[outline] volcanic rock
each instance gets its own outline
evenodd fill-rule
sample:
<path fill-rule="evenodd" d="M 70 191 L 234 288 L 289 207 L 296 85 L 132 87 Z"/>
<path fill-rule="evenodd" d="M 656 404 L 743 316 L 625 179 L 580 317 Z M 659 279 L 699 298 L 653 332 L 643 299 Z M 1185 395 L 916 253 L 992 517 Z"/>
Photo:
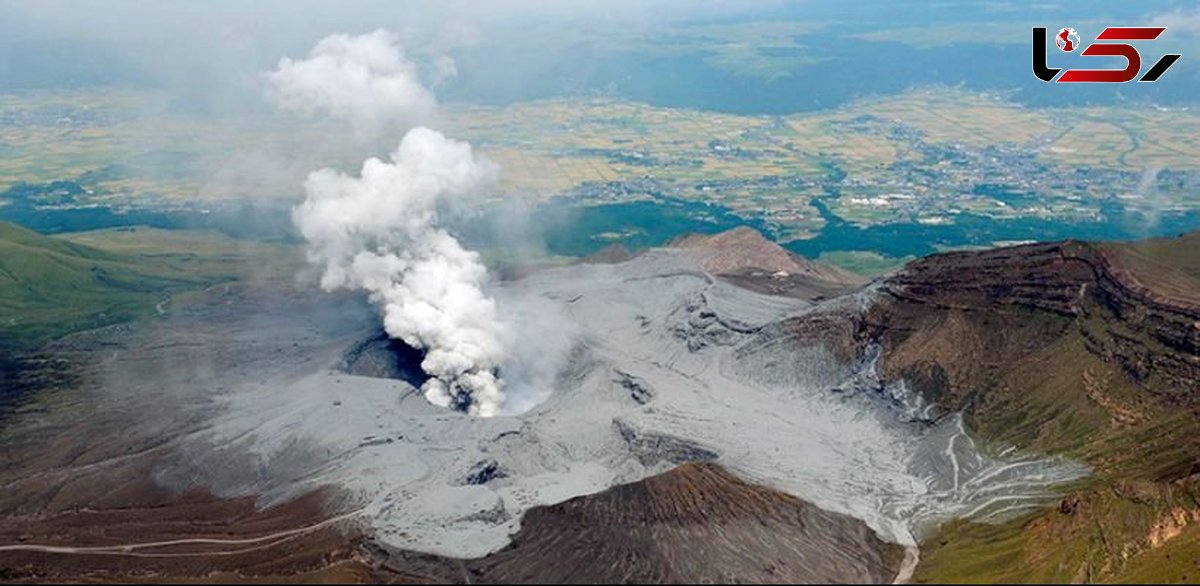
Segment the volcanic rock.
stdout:
<path fill-rule="evenodd" d="M 744 482 L 715 464 L 686 464 L 664 474 L 527 512 L 512 546 L 479 560 L 458 560 L 393 552 L 384 555 L 382 568 L 411 581 L 512 583 L 826 583 L 884 583 L 895 577 L 903 549 L 881 541 L 854 519 L 824 511 L 785 494 Z"/>

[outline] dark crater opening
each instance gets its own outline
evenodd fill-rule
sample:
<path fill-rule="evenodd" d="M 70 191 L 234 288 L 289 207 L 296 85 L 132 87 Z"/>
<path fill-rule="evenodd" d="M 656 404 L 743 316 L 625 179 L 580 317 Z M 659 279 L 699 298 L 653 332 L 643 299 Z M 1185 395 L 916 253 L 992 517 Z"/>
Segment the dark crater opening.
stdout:
<path fill-rule="evenodd" d="M 402 380 L 419 389 L 430 377 L 420 368 L 425 352 L 405 344 L 402 340 L 390 338 L 383 329 L 379 329 L 347 350 L 343 357 L 338 369 L 349 374 L 361 376 Z"/>

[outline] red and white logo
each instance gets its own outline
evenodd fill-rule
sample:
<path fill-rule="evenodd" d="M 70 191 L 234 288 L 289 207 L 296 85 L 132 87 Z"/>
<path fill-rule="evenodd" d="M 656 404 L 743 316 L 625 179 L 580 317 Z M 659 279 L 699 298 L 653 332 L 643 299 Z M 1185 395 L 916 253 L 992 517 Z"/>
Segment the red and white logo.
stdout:
<path fill-rule="evenodd" d="M 1169 53 L 1160 57 L 1150 69 L 1139 78 L 1142 63 L 1140 51 L 1131 44 L 1111 41 L 1154 41 L 1165 31 L 1166 27 L 1106 27 L 1096 38 L 1096 42 L 1089 44 L 1078 54 L 1082 57 L 1121 57 L 1127 62 L 1123 69 L 1071 69 L 1064 71 L 1060 68 L 1050 68 L 1047 63 L 1047 29 L 1043 27 L 1033 27 L 1033 71 L 1036 77 L 1046 82 L 1056 81 L 1060 83 L 1122 83 L 1134 80 L 1150 83 L 1158 80 L 1182 55 Z M 1053 40 L 1062 52 L 1072 53 L 1081 44 L 1079 35 L 1074 28 L 1061 28 Z"/>
<path fill-rule="evenodd" d="M 1059 49 L 1065 52 L 1073 52 L 1079 43 L 1079 36 L 1076 30 L 1072 28 L 1064 28 L 1059 31 L 1055 38 L 1056 43 Z"/>

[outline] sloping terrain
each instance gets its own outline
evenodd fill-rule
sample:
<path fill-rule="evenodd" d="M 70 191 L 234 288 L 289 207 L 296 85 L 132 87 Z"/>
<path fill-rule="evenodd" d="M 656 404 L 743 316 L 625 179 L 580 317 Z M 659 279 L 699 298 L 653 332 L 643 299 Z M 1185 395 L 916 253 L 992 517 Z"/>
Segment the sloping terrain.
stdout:
<path fill-rule="evenodd" d="M 273 274 L 295 275 L 299 254 L 282 246 L 237 240 L 209 231 L 170 231 L 146 228 L 122 228 L 49 237 L 9 223 L 0 222 L 0 414 L 19 408 L 31 393 L 72 387 L 76 369 L 58 354 L 38 351 L 46 343 L 65 334 L 162 314 L 179 298 L 210 285 L 238 280 L 253 282 Z"/>
<path fill-rule="evenodd" d="M 1116 581 L 1131 577 L 1184 582 L 1200 578 L 1196 552 L 1200 456 L 1200 234 L 1178 238 L 1130 244 L 1051 243 L 980 252 L 943 254 L 918 261 L 880 285 L 881 300 L 869 313 L 858 336 L 880 341 L 884 379 L 904 379 L 928 398 L 950 409 L 964 409 L 969 426 L 997 452 L 1012 446 L 1069 455 L 1091 463 L 1095 471 L 1056 507 L 1000 526 L 956 522 L 948 526 L 923 554 L 919 580 Z M 1178 549 L 1174 558 L 1160 553 Z"/>
<path fill-rule="evenodd" d="M 38 389 L 25 406 L 0 427 L 0 582 L 96 581 L 101 582 L 377 582 L 359 546 L 362 533 L 351 499 L 331 487 L 315 487 L 279 502 L 263 502 L 253 492 L 217 495 L 200 485 L 168 477 L 176 441 L 203 422 L 201 414 L 214 408 L 214 392 L 227 383 L 217 365 L 303 360 L 309 345 L 320 342 L 312 322 L 332 328 L 363 327 L 364 302 L 293 289 L 295 274 L 286 270 L 265 282 L 248 279 L 181 296 L 166 306 L 164 316 L 67 335 L 41 348 L 39 352 L 71 366 L 76 372 L 69 385 Z M 289 323 L 247 343 L 230 335 Z M 203 471 L 215 476 L 237 462 L 231 457 Z M 189 387 L 172 381 L 204 379 L 214 386 Z M 137 365 L 133 368 L 111 368 L 122 363 Z M 245 371 L 237 371 L 236 380 L 247 379 Z"/>
<path fill-rule="evenodd" d="M 9 425 L 3 430 L 4 448 L 0 458 L 0 583 L 108 582 L 211 581 L 369 581 L 370 569 L 362 563 L 354 540 L 359 533 L 352 523 L 336 521 L 340 503 L 333 491 L 314 491 L 279 506 L 263 510 L 254 497 L 222 498 L 202 490 L 173 491 L 155 481 L 154 470 L 173 438 L 188 423 L 165 416 L 163 406 L 148 401 L 139 405 L 136 425 L 124 408 L 112 409 L 83 400 L 80 391 L 42 400 L 54 402 L 53 416 L 15 430 Z M 86 420 L 63 415 L 81 411 L 88 414 Z"/>
<path fill-rule="evenodd" d="M 4 324 L 2 344 L 7 348 L 40 342 L 74 329 L 83 329 L 130 317 L 134 312 L 152 308 L 157 296 L 168 290 L 192 283 L 186 275 L 167 271 L 161 266 L 141 266 L 120 255 L 42 235 L 6 223 L 0 225 L 0 323 Z"/>
<path fill-rule="evenodd" d="M 992 515 L 1010 507 L 1039 507 L 1055 497 L 1054 483 L 1084 474 L 1078 466 L 1033 455 L 999 458 L 981 456 L 956 416 L 919 421 L 881 396 L 874 363 L 779 322 L 796 314 L 819 315 L 830 324 L 857 314 L 867 297 L 852 295 L 822 303 L 746 290 L 706 271 L 698 259 L 733 252 L 741 261 L 720 265 L 725 269 L 755 268 L 755 256 L 725 245 L 712 250 L 660 248 L 616 264 L 588 263 L 546 269 L 495 285 L 497 304 L 512 311 L 517 353 L 505 367 L 512 412 L 501 418 L 476 418 L 430 405 L 385 362 L 397 353 L 378 340 L 378 316 L 358 298 L 325 294 L 287 274 L 268 282 L 213 287 L 166 307 L 163 316 L 125 328 L 73 335 L 47 348 L 85 363 L 81 386 L 90 395 L 76 414 L 49 404 L 48 414 L 96 421 L 104 412 L 163 444 L 150 452 L 128 446 L 161 488 L 234 500 L 255 496 L 259 505 L 280 505 L 322 487 L 342 496 L 328 516 L 350 509 L 368 536 L 395 555 L 400 580 L 411 551 L 451 559 L 450 567 L 471 567 L 496 580 L 558 579 L 613 580 L 634 576 L 666 581 L 723 579 L 735 574 L 757 581 L 808 580 L 854 581 L 886 579 L 900 571 L 900 543 L 912 568 L 914 536 L 942 520 L 965 514 Z M 17 526 L 38 525 L 25 546 L 69 546 L 72 534 L 38 508 L 75 493 L 105 495 L 104 506 L 148 511 L 143 492 L 115 490 L 120 476 L 104 475 L 126 459 L 87 456 L 89 482 L 71 482 L 72 471 L 47 486 L 22 482 L 30 508 Z M 179 536 L 148 513 L 121 523 L 144 528 L 142 542 Z M 97 435 L 68 425 L 67 454 L 90 454 Z M 97 558 L 71 561 L 81 573 L 131 567 L 116 555 L 117 567 Z M 25 576 L 54 567 L 56 557 L 32 557 L 20 549 Z M 110 550 L 131 542 L 114 534 L 93 544 Z M 552 560 L 569 551 L 592 553 L 565 566 Z M 73 519 L 80 539 L 93 533 L 81 519 Z M 191 576 L 201 566 L 177 566 L 180 576 Z M 457 581 L 439 569 L 430 575 Z M 581 519 L 594 530 L 578 532 Z"/>
<path fill-rule="evenodd" d="M 523 406 L 506 417 L 483 420 L 429 406 L 397 370 L 413 359 L 379 338 L 377 316 L 358 298 L 325 295 L 294 279 L 294 265 L 257 271 L 166 305 L 157 320 L 68 336 L 45 349 L 85 366 L 73 391 L 46 395 L 32 435 L 7 429 L 0 536 L 0 569 L 5 579 L 273 578 L 418 581 L 887 581 L 916 557 L 889 542 L 921 543 L 917 581 L 1193 581 L 1200 544 L 1200 436 L 1197 424 L 1197 237 L 1129 244 L 1056 243 L 931 257 L 854 293 L 848 280 L 776 249 L 754 233 L 739 231 L 678 241 L 674 247 L 533 272 L 496 284 L 499 304 L 540 301 L 518 313 L 521 337 L 543 359 L 552 345 L 564 349 L 551 379 L 511 365 L 512 395 Z M 174 253 L 156 261 L 134 235 L 107 234 L 105 253 L 54 240 L 32 249 L 52 255 L 110 254 L 151 264 L 183 262 Z M 219 540 L 134 549 L 123 545 L 194 538 Z M 49 551 L 39 546 L 104 548 L 96 553 Z M 1087 462 L 1088 468 L 1038 454 L 1048 452 Z M 249 551 L 207 556 L 233 544 Z"/>
<path fill-rule="evenodd" d="M 673 239 L 666 247 L 682 250 L 705 271 L 746 288 L 767 294 L 792 296 L 810 300 L 830 297 L 852 291 L 866 283 L 863 278 L 834 266 L 805 259 L 766 239 L 762 234 L 751 228 L 740 227 L 713 235 L 689 234 Z"/>
<path fill-rule="evenodd" d="M 463 561 L 391 552 L 383 569 L 409 578 L 440 582 L 480 581 L 490 583 L 768 583 L 889 582 L 895 575 L 904 549 L 881 541 L 876 535 L 855 519 L 821 510 L 787 494 L 746 483 L 715 464 L 685 464 L 664 474 L 527 512 L 511 546 L 482 559 Z"/>
<path fill-rule="evenodd" d="M 49 237 L 7 222 L 0 222 L 0 349 L 28 349 L 69 332 L 93 328 L 155 313 L 155 306 L 172 294 L 247 275 L 248 253 L 261 252 L 269 247 L 235 241 L 215 234 L 179 232 L 135 228 L 78 234 L 65 237 Z"/>

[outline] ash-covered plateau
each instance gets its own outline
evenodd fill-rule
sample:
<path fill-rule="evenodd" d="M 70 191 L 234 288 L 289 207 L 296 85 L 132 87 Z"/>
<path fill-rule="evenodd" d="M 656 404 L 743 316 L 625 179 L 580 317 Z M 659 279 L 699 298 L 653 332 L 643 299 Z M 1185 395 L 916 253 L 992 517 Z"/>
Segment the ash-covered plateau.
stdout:
<path fill-rule="evenodd" d="M 826 571 L 790 576 L 795 579 L 879 580 L 897 570 L 895 561 L 881 563 L 878 549 L 892 543 L 908 547 L 910 572 L 919 538 L 948 519 L 1003 520 L 1055 498 L 1055 485 L 1088 474 L 1081 464 L 1023 453 L 986 453 L 966 434 L 960 415 L 937 409 L 902 381 L 883 383 L 876 372 L 880 351 L 857 327 L 874 301 L 874 289 L 786 254 L 769 263 L 756 248 L 783 253 L 756 233 L 745 229 L 713 237 L 695 237 L 618 262 L 587 262 L 539 270 L 493 287 L 497 307 L 522 306 L 555 312 L 571 326 L 553 333 L 525 327 L 554 365 L 552 376 L 537 376 L 544 365 L 501 366 L 529 388 L 509 394 L 508 414 L 485 418 L 433 405 L 421 394 L 420 354 L 380 334 L 376 312 L 350 293 L 331 295 L 292 289 L 307 304 L 302 311 L 285 311 L 269 291 L 182 311 L 111 344 L 121 348 L 97 363 L 95 376 L 128 401 L 171 389 L 170 411 L 175 431 L 153 473 L 158 484 L 174 489 L 204 489 L 222 497 L 255 497 L 261 506 L 283 503 L 319 488 L 336 490 L 338 514 L 357 523 L 383 552 L 490 560 L 534 540 L 518 538 L 527 512 L 537 509 L 543 526 L 556 506 L 688 466 L 701 466 L 662 486 L 700 487 L 745 482 L 837 520 L 808 527 L 834 527 L 785 546 L 815 560 L 832 556 Z M 700 497 L 680 510 L 715 506 L 721 495 L 698 488 Z M 593 530 L 587 515 L 570 521 L 571 533 Z"/>

